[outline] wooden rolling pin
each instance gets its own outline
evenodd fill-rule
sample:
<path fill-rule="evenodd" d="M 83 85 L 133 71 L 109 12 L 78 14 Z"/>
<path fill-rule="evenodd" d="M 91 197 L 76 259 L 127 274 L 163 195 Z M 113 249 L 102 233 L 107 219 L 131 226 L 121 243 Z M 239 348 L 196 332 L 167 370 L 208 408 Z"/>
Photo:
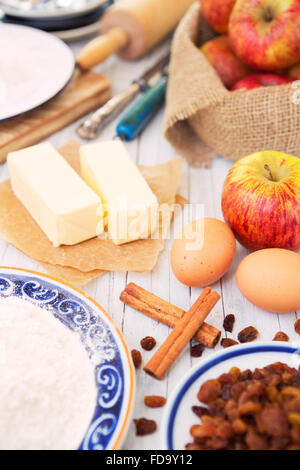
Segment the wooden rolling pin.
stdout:
<path fill-rule="evenodd" d="M 77 64 L 80 69 L 85 71 L 102 62 L 115 53 L 125 59 L 132 60 L 140 58 L 150 49 L 157 44 L 173 30 L 188 9 L 194 2 L 194 0 L 123 0 L 108 9 L 101 19 L 100 23 L 101 35 L 93 40 L 82 50 L 77 59 Z"/>

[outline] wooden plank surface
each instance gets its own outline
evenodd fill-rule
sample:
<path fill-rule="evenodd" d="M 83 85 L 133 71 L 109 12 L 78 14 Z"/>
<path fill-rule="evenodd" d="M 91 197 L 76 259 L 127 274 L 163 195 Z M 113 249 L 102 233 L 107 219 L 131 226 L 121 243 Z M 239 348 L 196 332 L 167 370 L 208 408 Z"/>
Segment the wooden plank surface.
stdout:
<path fill-rule="evenodd" d="M 167 327 L 139 314 L 119 301 L 120 293 L 128 282 L 132 281 L 186 310 L 200 293 L 200 289 L 190 289 L 180 284 L 175 278 L 170 269 L 170 249 L 172 240 L 168 241 L 156 267 L 151 273 L 138 274 L 132 273 L 110 273 L 97 280 L 90 283 L 84 290 L 101 304 L 110 314 L 123 333 L 130 348 L 140 349 L 139 341 L 146 335 L 153 335 L 160 345 L 170 331 Z M 233 334 L 226 335 L 236 338 L 238 331 L 249 325 L 255 325 L 260 333 L 259 340 L 271 340 L 276 332 L 281 329 L 289 335 L 292 341 L 300 340 L 294 331 L 293 325 L 300 312 L 280 316 L 265 312 L 251 305 L 239 292 L 234 277 L 238 264 L 247 253 L 245 249 L 239 246 L 234 263 L 222 280 L 213 286 L 223 296 L 209 318 L 209 322 L 220 328 L 226 314 L 233 313 L 236 317 L 236 323 Z M 222 188 L 225 177 L 232 164 L 219 156 L 214 161 L 211 169 L 191 169 L 185 164 L 179 193 L 195 204 L 204 204 L 205 216 L 222 218 L 220 202 Z M 188 346 L 164 381 L 158 382 L 141 371 L 137 372 L 137 388 L 135 408 L 133 412 L 133 418 L 146 417 L 157 420 L 159 424 L 163 409 L 152 410 L 145 407 L 143 403 L 144 396 L 154 394 L 168 396 L 181 378 L 193 364 L 200 363 L 201 359 L 191 359 Z M 126 144 L 133 159 L 138 163 L 148 165 L 166 161 L 178 157 L 163 137 L 162 132 L 163 111 L 151 123 L 142 136 L 132 143 Z M 114 92 L 121 91 L 167 49 L 168 43 L 141 61 L 132 63 L 128 63 L 112 58 L 96 70 L 109 76 L 112 81 Z M 40 271 L 38 264 L 23 255 L 0 239 L 0 265 L 16 266 Z M 136 437 L 132 422 L 123 449 L 160 449 L 159 432 L 145 437 Z M 57 148 L 71 138 L 77 138 L 75 132 L 78 123 L 74 123 L 49 139 Z M 115 122 L 100 135 L 100 140 L 111 138 L 114 134 Z M 8 177 L 6 164 L 0 167 L 0 181 Z M 152 354 L 143 351 L 144 364 Z M 81 43 L 71 45 L 75 52 L 79 50 Z M 202 357 L 206 357 L 214 351 L 206 349 Z M 187 213 L 183 221 L 188 221 Z"/>

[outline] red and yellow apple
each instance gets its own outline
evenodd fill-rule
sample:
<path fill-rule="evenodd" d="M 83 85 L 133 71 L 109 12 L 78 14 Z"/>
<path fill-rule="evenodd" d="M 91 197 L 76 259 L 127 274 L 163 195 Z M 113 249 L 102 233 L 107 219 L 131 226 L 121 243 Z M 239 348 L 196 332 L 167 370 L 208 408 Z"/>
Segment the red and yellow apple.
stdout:
<path fill-rule="evenodd" d="M 224 185 L 222 197 L 222 211 L 225 219 L 242 245 L 251 250 L 270 248 L 283 248 L 295 251 L 300 251 L 300 159 L 290 155 L 274 151 L 262 151 L 243 158 L 234 164 L 229 172 Z"/>
<path fill-rule="evenodd" d="M 274 71 L 287 68 L 295 64 L 300 61 L 300 0 L 237 0 L 230 17 L 229 30 L 230 41 L 234 52 L 245 64 L 254 69 L 265 71 Z"/>
<path fill-rule="evenodd" d="M 220 78 L 226 87 L 230 88 L 238 81 L 249 74 L 249 70 L 233 53 L 227 36 L 219 36 L 205 43 L 200 49 L 212 66 L 214 67 Z"/>
<path fill-rule="evenodd" d="M 236 0 L 200 0 L 202 14 L 206 21 L 211 27 L 215 31 L 222 34 L 228 32 L 228 27 L 230 16 Z"/>
<path fill-rule="evenodd" d="M 272 86 L 276 86 L 284 84 L 288 84 L 292 82 L 291 78 L 282 75 L 271 73 L 259 73 L 257 74 L 253 74 L 246 77 L 240 80 L 232 87 L 232 91 L 240 90 L 244 90 L 246 91 L 254 89 L 260 87 Z"/>

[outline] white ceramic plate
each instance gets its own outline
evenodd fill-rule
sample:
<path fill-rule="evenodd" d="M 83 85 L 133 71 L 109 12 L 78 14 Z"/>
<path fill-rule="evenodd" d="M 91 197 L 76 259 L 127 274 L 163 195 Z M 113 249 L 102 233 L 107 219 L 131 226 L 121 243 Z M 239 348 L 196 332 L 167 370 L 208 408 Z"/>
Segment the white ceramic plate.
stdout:
<path fill-rule="evenodd" d="M 75 61 L 71 49 L 59 39 L 48 33 L 32 28 L 21 26 L 0 24 L 0 99 L 0 121 L 9 119 L 35 109 L 53 98 L 64 89 L 71 79 L 74 71 Z"/>
<path fill-rule="evenodd" d="M 85 436 L 82 436 L 81 450 L 110 450 L 120 448 L 125 437 L 130 420 L 134 398 L 135 384 L 135 375 L 130 353 L 123 337 L 109 316 L 100 305 L 79 290 L 65 283 L 46 275 L 31 271 L 16 268 L 0 267 L 0 297 L 17 297 L 49 310 L 49 314 L 54 316 L 81 339 L 82 345 L 87 351 L 94 366 L 97 392 L 97 398 L 94 415 Z"/>
<path fill-rule="evenodd" d="M 0 8 L 8 15 L 24 18 L 52 18 L 64 16 L 75 16 L 83 14 L 96 9 L 105 4 L 109 0 L 40 0 L 35 2 L 28 0 L 0 0 Z"/>
<path fill-rule="evenodd" d="M 99 33 L 99 21 L 89 25 L 77 28 L 66 30 L 52 32 L 54 35 L 64 41 L 72 41 L 80 39 Z"/>
<path fill-rule="evenodd" d="M 252 345 L 241 345 L 230 348 L 212 355 L 208 358 L 199 362 L 199 364 L 192 368 L 176 388 L 169 400 L 163 416 L 161 428 L 161 437 L 162 449 L 169 450 L 184 450 L 187 443 L 192 441 L 189 431 L 191 426 L 200 422 L 190 408 L 194 405 L 198 405 L 197 394 L 202 383 L 210 379 L 216 378 L 223 373 L 227 373 L 231 367 L 236 366 L 242 370 L 259 368 L 264 367 L 275 362 L 282 362 L 287 364 L 291 367 L 298 368 L 300 365 L 300 344 L 292 344 L 280 342 L 262 343 L 257 342 Z"/>

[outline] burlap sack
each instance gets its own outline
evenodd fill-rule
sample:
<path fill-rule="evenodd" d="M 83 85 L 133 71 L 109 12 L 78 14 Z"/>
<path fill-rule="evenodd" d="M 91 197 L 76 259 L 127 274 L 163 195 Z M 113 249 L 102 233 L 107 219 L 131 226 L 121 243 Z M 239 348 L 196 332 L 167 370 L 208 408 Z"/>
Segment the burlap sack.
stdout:
<path fill-rule="evenodd" d="M 205 24 L 197 1 L 190 9 L 179 25 L 173 41 L 169 83 L 167 95 L 167 106 L 164 127 L 165 136 L 180 154 L 187 158 L 192 166 L 207 166 L 215 155 L 219 154 L 234 161 L 255 151 L 268 150 L 276 150 L 300 156 L 300 106 L 298 82 L 288 85 L 256 89 L 251 91 L 230 92 L 223 85 L 216 72 L 199 49 L 199 45 L 212 37 Z"/>

